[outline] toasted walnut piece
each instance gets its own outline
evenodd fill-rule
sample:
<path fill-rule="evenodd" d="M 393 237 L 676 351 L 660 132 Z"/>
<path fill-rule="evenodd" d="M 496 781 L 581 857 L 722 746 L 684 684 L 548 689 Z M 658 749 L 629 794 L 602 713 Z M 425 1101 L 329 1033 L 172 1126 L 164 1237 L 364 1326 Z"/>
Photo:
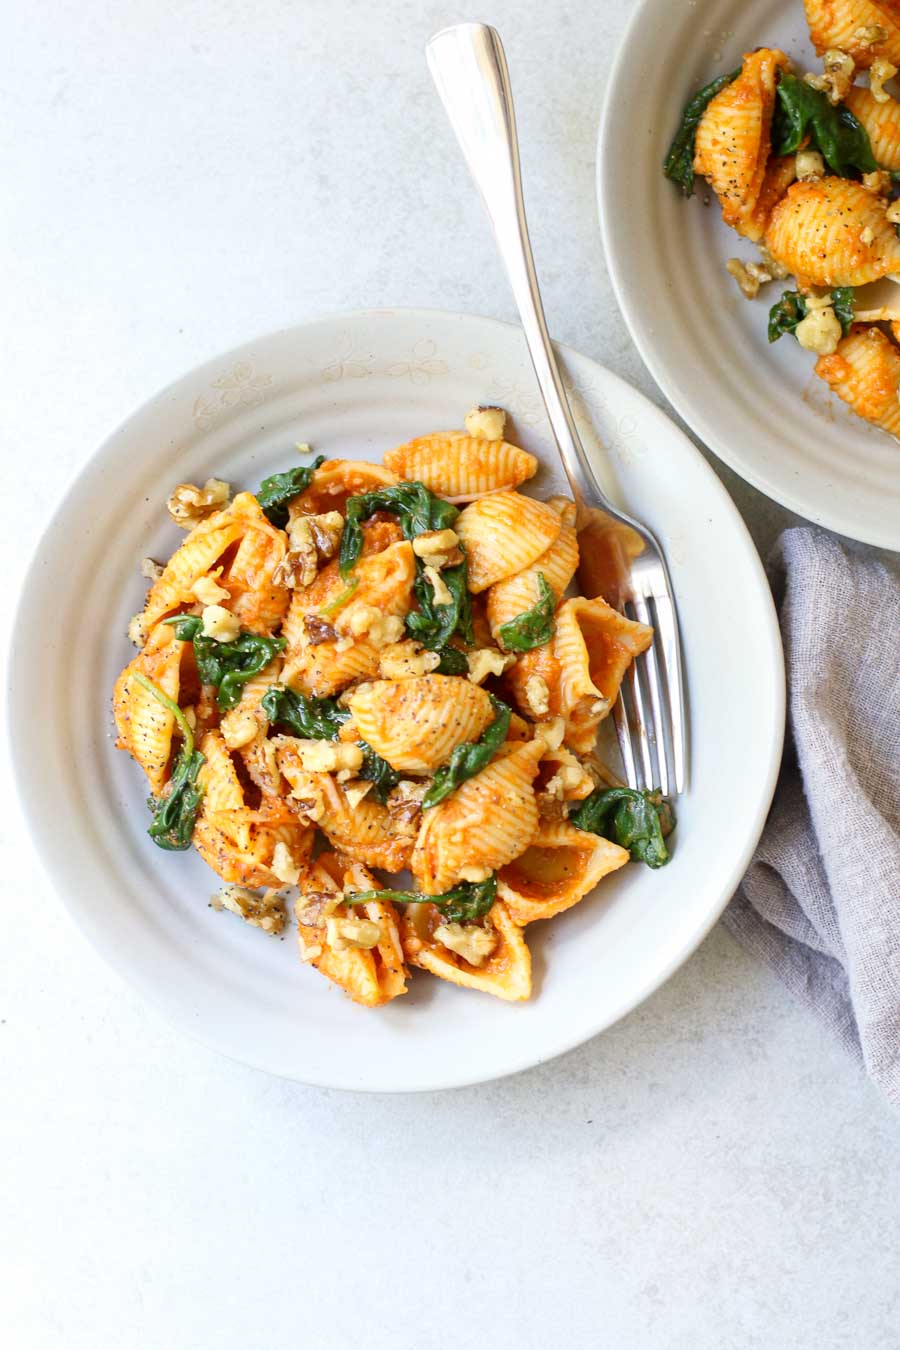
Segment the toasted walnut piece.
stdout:
<path fill-rule="evenodd" d="M 167 509 L 173 521 L 185 530 L 190 530 L 203 519 L 224 507 L 229 500 L 231 489 L 229 484 L 215 478 L 209 478 L 201 489 L 193 484 L 180 484 L 174 489 L 167 502 Z"/>
<path fill-rule="evenodd" d="M 226 885 L 211 897 L 210 906 L 217 911 L 227 910 L 241 918 L 250 925 L 260 928 L 273 935 L 279 933 L 286 923 L 283 901 L 275 890 L 267 890 L 260 896 L 248 888 L 236 885 Z"/>
<path fill-rule="evenodd" d="M 140 568 L 141 574 L 144 578 L 150 581 L 155 581 L 161 576 L 164 570 L 164 565 L 149 557 L 145 557 L 141 562 Z"/>
<path fill-rule="evenodd" d="M 761 286 L 773 280 L 774 275 L 765 264 L 752 261 L 745 264 L 739 258 L 731 258 L 726 263 L 726 269 L 735 280 L 745 298 L 752 300 L 757 296 Z"/>
<path fill-rule="evenodd" d="M 506 413 L 502 408 L 489 405 L 479 405 L 472 408 L 466 415 L 464 424 L 469 436 L 491 440 L 501 440 L 504 434 L 506 419 Z"/>
<path fill-rule="evenodd" d="M 453 596 L 440 574 L 439 570 L 431 565 L 427 565 L 423 568 L 425 577 L 432 589 L 435 605 L 448 605 L 453 603 Z"/>
<path fill-rule="evenodd" d="M 365 603 L 360 603 L 352 606 L 347 617 L 339 617 L 336 625 L 340 631 L 347 631 L 355 637 L 365 636 L 376 620 L 382 617 L 379 608 Z"/>
<path fill-rule="evenodd" d="M 338 633 L 331 623 L 318 615 L 308 614 L 303 617 L 303 625 L 309 645 L 319 645 L 326 642 L 332 642 L 338 640 Z"/>
<path fill-rule="evenodd" d="M 883 170 L 877 170 L 862 176 L 861 183 L 864 188 L 876 195 L 888 195 L 892 187 L 891 174 Z"/>
<path fill-rule="evenodd" d="M 225 713 L 222 717 L 220 725 L 220 730 L 228 750 L 236 750 L 250 743 L 256 736 L 260 730 L 260 723 L 254 710 L 244 709 L 238 706 Z"/>
<path fill-rule="evenodd" d="M 285 885 L 296 885 L 300 876 L 300 868 L 295 862 L 287 845 L 282 841 L 277 841 L 274 847 L 271 870 L 281 883 Z"/>
<path fill-rule="evenodd" d="M 525 698 L 531 710 L 536 717 L 541 717 L 549 714 L 549 688 L 543 677 L 539 675 L 532 675 L 525 682 Z"/>
<path fill-rule="evenodd" d="M 403 635 L 406 626 L 402 617 L 395 615 L 386 615 L 379 618 L 372 623 L 367 635 L 369 640 L 376 649 L 395 645 Z"/>
<path fill-rule="evenodd" d="M 318 574 L 318 561 L 315 548 L 310 539 L 309 549 L 304 550 L 290 549 L 276 566 L 273 576 L 273 583 L 292 589 L 305 589 L 312 585 Z"/>
<path fill-rule="evenodd" d="M 416 556 L 426 560 L 434 565 L 438 565 L 434 561 L 437 556 L 448 555 L 458 546 L 458 536 L 453 529 L 448 528 L 442 530 L 425 532 L 417 536 L 412 542 L 413 550 Z"/>
<path fill-rule="evenodd" d="M 406 837 L 416 833 L 417 823 L 422 811 L 422 801 L 429 786 L 429 782 L 416 782 L 412 780 L 401 780 L 389 794 L 386 804 L 398 833 Z"/>
<path fill-rule="evenodd" d="M 205 635 L 223 643 L 234 641 L 240 635 L 240 621 L 238 617 L 218 604 L 214 604 L 204 607 L 202 614 L 202 630 Z"/>
<path fill-rule="evenodd" d="M 196 600 L 204 605 L 211 606 L 230 598 L 230 594 L 227 589 L 218 584 L 216 577 L 221 574 L 221 569 L 217 569 L 215 575 L 208 575 L 197 579 L 192 586 L 192 592 Z"/>
<path fill-rule="evenodd" d="M 878 57 L 872 62 L 869 72 L 869 85 L 873 98 L 879 103 L 883 104 L 891 101 L 891 95 L 884 87 L 885 82 L 893 78 L 897 73 L 898 68 L 885 58 Z"/>
<path fill-rule="evenodd" d="M 324 925 L 325 917 L 335 911 L 342 897 L 334 892 L 330 891 L 307 891 L 300 894 L 294 904 L 295 916 L 299 924 L 311 927 L 319 927 Z"/>
<path fill-rule="evenodd" d="M 495 949 L 499 940 L 493 929 L 474 925 L 465 925 L 458 923 L 440 924 L 434 931 L 434 937 L 444 946 L 458 955 L 470 965 L 477 967 L 482 965 Z"/>
<path fill-rule="evenodd" d="M 292 771 L 290 790 L 288 794 L 291 805 L 301 820 L 310 823 L 317 823 L 325 813 L 325 806 L 323 790 L 315 774 L 307 770 L 298 772 Z M 275 748 L 273 742 L 269 741 L 265 745 L 272 745 L 274 755 Z"/>
<path fill-rule="evenodd" d="M 812 87 L 826 94 L 831 104 L 836 106 L 843 101 L 853 81 L 855 66 L 852 56 L 839 49 L 829 49 L 823 56 L 823 75 L 805 75 L 804 80 Z"/>
<path fill-rule="evenodd" d="M 350 949 L 371 949 L 378 945 L 382 936 L 380 925 L 370 919 L 342 918 L 330 914 L 326 919 L 326 929 L 327 941 L 332 950 L 338 952 Z"/>
<path fill-rule="evenodd" d="M 515 653 L 504 653 L 496 648 L 479 648 L 467 653 L 468 668 L 468 679 L 475 684 L 480 685 L 491 675 L 498 676 L 515 663 L 516 657 Z"/>
<path fill-rule="evenodd" d="M 565 718 L 558 716 L 535 727 L 535 737 L 543 740 L 548 750 L 556 750 L 562 745 L 565 733 Z"/>
<path fill-rule="evenodd" d="M 440 663 L 440 655 L 436 652 L 424 649 L 412 640 L 407 640 L 387 646 L 379 654 L 379 676 L 383 679 L 396 680 L 413 678 L 427 674 L 435 670 Z"/>
<path fill-rule="evenodd" d="M 601 696 L 591 703 L 590 711 L 592 715 L 604 715 L 609 711 L 611 704 L 610 700 Z"/>
<path fill-rule="evenodd" d="M 891 223 L 895 224 L 900 224 L 900 198 L 899 198 L 887 208 L 886 215 L 886 219 Z"/>
<path fill-rule="evenodd" d="M 321 560 L 329 560 L 337 554 L 341 541 L 345 523 L 344 518 L 338 510 L 307 516 L 307 523 L 318 553 Z"/>
<path fill-rule="evenodd" d="M 819 355 L 830 355 L 835 352 L 842 336 L 841 324 L 828 301 L 830 297 L 825 296 L 825 305 L 810 303 L 815 297 L 807 297 L 808 314 L 796 327 L 795 334 L 800 346 Z"/>
<path fill-rule="evenodd" d="M 790 270 L 783 264 L 774 258 L 768 249 L 764 244 L 759 244 L 758 249 L 761 263 L 763 267 L 770 275 L 773 280 L 784 280 L 790 276 Z"/>
<path fill-rule="evenodd" d="M 292 746 L 297 752 L 303 769 L 310 773 L 331 772 L 348 769 L 357 772 L 363 764 L 363 751 L 358 745 L 309 739 L 292 741 Z"/>
<path fill-rule="evenodd" d="M 585 780 L 590 775 L 578 765 L 563 764 L 547 783 L 544 790 L 549 797 L 563 798 L 568 794 L 583 788 Z"/>
<path fill-rule="evenodd" d="M 138 647 L 142 648 L 146 642 L 146 634 L 144 624 L 144 616 L 142 612 L 133 616 L 129 622 L 127 628 L 127 635 L 130 641 Z"/>
<path fill-rule="evenodd" d="M 798 151 L 795 157 L 795 166 L 796 176 L 799 181 L 817 181 L 825 176 L 826 169 L 823 155 L 816 149 L 805 148 Z"/>

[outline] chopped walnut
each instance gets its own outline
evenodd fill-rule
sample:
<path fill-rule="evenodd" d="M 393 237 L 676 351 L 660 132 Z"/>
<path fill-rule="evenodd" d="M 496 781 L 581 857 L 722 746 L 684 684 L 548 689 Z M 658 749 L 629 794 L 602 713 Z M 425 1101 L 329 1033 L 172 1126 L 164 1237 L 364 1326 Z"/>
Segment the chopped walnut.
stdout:
<path fill-rule="evenodd" d="M 469 435 L 473 437 L 491 440 L 501 440 L 504 434 L 506 418 L 506 413 L 502 408 L 488 405 L 480 405 L 473 407 L 465 416 L 465 428 Z"/>
<path fill-rule="evenodd" d="M 302 822 L 315 823 L 321 820 L 325 812 L 324 792 L 314 772 L 300 769 L 290 771 L 290 787 L 289 800 L 292 807 Z M 271 745 L 272 741 L 265 744 Z"/>
<path fill-rule="evenodd" d="M 434 602 L 437 605 L 448 605 L 453 603 L 453 596 L 436 567 L 431 565 L 427 565 L 423 568 L 425 577 L 432 589 Z"/>
<path fill-rule="evenodd" d="M 883 170 L 877 170 L 862 176 L 861 183 L 864 188 L 876 195 L 888 195 L 892 187 L 892 180 L 890 174 Z"/>
<path fill-rule="evenodd" d="M 286 844 L 279 840 L 274 846 L 271 871 L 283 885 L 296 885 L 300 876 L 300 868 L 295 862 Z"/>
<path fill-rule="evenodd" d="M 201 489 L 193 484 L 180 484 L 174 489 L 167 502 L 167 509 L 173 521 L 185 530 L 191 530 L 202 520 L 224 507 L 228 502 L 231 490 L 229 483 L 210 477 Z"/>
<path fill-rule="evenodd" d="M 539 675 L 532 675 L 525 682 L 525 698 L 528 705 L 535 717 L 545 716 L 550 712 L 549 699 L 549 688 L 543 677 Z"/>
<path fill-rule="evenodd" d="M 565 719 L 560 715 L 535 727 L 535 738 L 541 738 L 549 751 L 558 750 L 563 742 L 565 734 Z"/>
<path fill-rule="evenodd" d="M 832 355 L 836 350 L 842 336 L 841 325 L 830 303 L 830 294 L 823 297 L 806 296 L 807 314 L 795 328 L 795 335 L 801 347 L 820 355 Z"/>
<path fill-rule="evenodd" d="M 826 94 L 830 103 L 835 106 L 843 101 L 853 81 L 855 66 L 853 58 L 841 49 L 829 49 L 823 56 L 823 75 L 804 75 L 804 81 L 812 87 Z"/>
<path fill-rule="evenodd" d="M 893 224 L 900 224 L 900 197 L 897 200 L 891 203 L 886 212 L 886 219 Z"/>
<path fill-rule="evenodd" d="M 472 924 L 449 923 L 439 925 L 434 931 L 434 938 L 448 949 L 458 955 L 471 966 L 478 967 L 484 963 L 497 947 L 499 938 L 493 929 Z"/>
<path fill-rule="evenodd" d="M 199 603 L 209 606 L 216 605 L 220 602 L 230 598 L 230 592 L 219 584 L 216 578 L 221 574 L 221 569 L 216 569 L 216 573 L 198 578 L 192 586 L 192 594 Z"/>
<path fill-rule="evenodd" d="M 334 642 L 338 640 L 338 632 L 330 622 L 318 615 L 308 614 L 303 617 L 303 626 L 309 645 L 315 646 L 328 642 Z"/>
<path fill-rule="evenodd" d="M 438 571 L 447 566 L 455 566 L 463 560 L 463 554 L 459 546 L 458 537 L 455 531 L 450 528 L 438 531 L 428 531 L 416 537 L 413 541 L 413 552 Z"/>
<path fill-rule="evenodd" d="M 317 740 L 296 739 L 292 743 L 304 770 L 312 773 L 331 772 L 347 769 L 358 771 L 363 764 L 363 752 L 359 745 Z"/>
<path fill-rule="evenodd" d="M 326 916 L 334 911 L 341 899 L 340 895 L 331 891 L 306 891 L 297 897 L 294 907 L 296 920 L 299 924 L 309 927 L 323 927 Z"/>
<path fill-rule="evenodd" d="M 402 617 L 395 615 L 384 615 L 376 619 L 369 628 L 367 635 L 368 639 L 375 648 L 379 649 L 390 646 L 395 646 L 402 637 L 405 630 L 405 624 Z"/>
<path fill-rule="evenodd" d="M 248 888 L 237 885 L 226 885 L 211 897 L 210 905 L 213 909 L 220 912 L 226 910 L 236 915 L 252 926 L 258 927 L 273 935 L 279 933 L 286 924 L 283 901 L 275 890 L 267 890 L 260 896 Z"/>
<path fill-rule="evenodd" d="M 422 810 L 422 801 L 429 785 L 427 782 L 417 782 L 410 780 L 401 780 L 389 794 L 386 805 L 396 826 L 405 826 L 404 834 L 414 833 Z"/>
<path fill-rule="evenodd" d="M 891 95 L 884 87 L 885 82 L 893 78 L 897 73 L 898 68 L 885 58 L 878 57 L 873 60 L 869 72 L 869 87 L 874 99 L 881 104 L 891 101 Z"/>
<path fill-rule="evenodd" d="M 758 249 L 761 262 L 765 270 L 769 272 L 773 280 L 784 280 L 790 276 L 790 269 L 774 258 L 772 254 L 764 244 L 759 244 Z"/>
<path fill-rule="evenodd" d="M 321 564 L 333 558 L 339 547 L 344 525 L 343 517 L 336 511 L 310 515 L 297 515 L 288 526 L 289 550 L 274 572 L 275 583 L 294 589 L 308 588 L 316 578 Z"/>
<path fill-rule="evenodd" d="M 815 149 L 805 148 L 798 151 L 795 157 L 795 168 L 797 181 L 817 181 L 825 176 L 826 170 L 825 161 L 821 152 Z"/>
<path fill-rule="evenodd" d="M 142 577 L 150 581 L 155 581 L 164 573 L 164 565 L 146 556 L 141 562 L 140 568 Z"/>
<path fill-rule="evenodd" d="M 328 944 L 333 951 L 338 952 L 350 949 L 371 949 L 377 946 L 382 936 L 380 924 L 366 918 L 345 918 L 329 915 L 326 919 L 326 931 Z"/>
<path fill-rule="evenodd" d="M 220 730 L 228 750 L 236 750 L 250 743 L 256 737 L 260 730 L 260 724 L 255 710 L 243 708 L 238 706 L 225 713 L 222 717 L 220 725 Z"/>
<path fill-rule="evenodd" d="M 202 630 L 204 635 L 224 643 L 233 641 L 240 635 L 240 621 L 238 617 L 218 604 L 205 606 L 202 613 Z"/>
<path fill-rule="evenodd" d="M 439 653 L 422 648 L 412 640 L 406 640 L 387 646 L 379 654 L 379 674 L 382 679 L 397 680 L 418 677 L 429 673 L 436 669 L 441 659 Z"/>
<path fill-rule="evenodd" d="M 762 285 L 766 284 L 774 279 L 774 272 L 764 263 L 751 261 L 746 264 L 736 257 L 729 259 L 726 263 L 726 270 L 736 281 L 743 295 L 750 300 L 756 298 Z"/>
<path fill-rule="evenodd" d="M 496 648 L 478 648 L 467 653 L 468 670 L 468 678 L 473 684 L 481 685 L 490 675 L 498 676 L 515 663 L 516 657 L 514 653 L 504 653 Z"/>

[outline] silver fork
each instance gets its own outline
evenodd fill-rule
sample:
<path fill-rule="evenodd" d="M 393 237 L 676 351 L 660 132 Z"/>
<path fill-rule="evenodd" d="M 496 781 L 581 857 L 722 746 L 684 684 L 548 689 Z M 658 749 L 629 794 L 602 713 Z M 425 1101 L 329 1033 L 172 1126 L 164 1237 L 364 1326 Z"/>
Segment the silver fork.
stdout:
<path fill-rule="evenodd" d="M 441 30 L 429 40 L 426 50 L 430 71 L 486 208 L 512 288 L 547 414 L 576 504 L 580 551 L 579 582 L 583 594 L 602 597 L 628 617 L 653 626 L 656 637 L 647 652 L 632 663 L 613 713 L 627 784 L 632 787 L 661 788 L 664 793 L 684 791 L 687 779 L 687 734 L 683 677 L 677 615 L 670 579 L 662 550 L 650 530 L 613 506 L 603 493 L 577 431 L 545 322 L 524 210 L 514 110 L 506 60 L 500 37 L 492 27 L 475 23 L 464 23 Z"/>

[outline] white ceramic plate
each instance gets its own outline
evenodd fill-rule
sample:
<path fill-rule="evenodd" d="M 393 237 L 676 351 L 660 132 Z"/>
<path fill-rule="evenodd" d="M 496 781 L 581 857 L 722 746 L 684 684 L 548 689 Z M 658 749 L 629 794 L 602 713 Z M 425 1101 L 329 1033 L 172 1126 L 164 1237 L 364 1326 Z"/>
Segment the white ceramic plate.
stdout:
<path fill-rule="evenodd" d="M 163 502 L 174 483 L 215 475 L 252 488 L 268 473 L 296 462 L 295 441 L 344 456 L 372 458 L 417 433 L 457 425 L 473 401 L 502 402 L 514 416 L 513 436 L 542 457 L 541 495 L 561 487 L 543 411 L 519 330 L 487 319 L 419 311 L 373 311 L 317 322 L 267 336 L 213 360 L 162 392 L 115 432 L 83 470 L 48 527 L 26 582 L 15 635 L 10 731 L 21 791 L 40 855 L 81 927 L 102 953 L 179 1027 L 229 1055 L 279 1074 L 330 1087 L 402 1091 L 454 1086 L 497 1077 L 553 1057 L 607 1027 L 650 993 L 690 954 L 719 915 L 748 861 L 770 803 L 781 750 L 784 709 L 782 654 L 771 599 L 755 550 L 727 494 L 695 448 L 652 404 L 588 358 L 563 351 L 581 422 L 589 415 L 609 450 L 596 452 L 611 493 L 656 530 L 668 549 L 683 625 L 693 737 L 692 788 L 680 802 L 676 857 L 663 872 L 630 865 L 569 914 L 529 930 L 537 987 L 529 1005 L 510 1005 L 418 975 L 409 995 L 377 1013 L 357 1008 L 298 958 L 292 935 L 279 942 L 206 905 L 218 881 L 195 854 L 162 854 L 147 838 L 146 788 L 137 766 L 114 746 L 109 694 L 116 674 L 133 653 L 124 634 L 128 618 L 143 605 L 142 556 L 166 557 L 183 536 L 167 519 Z"/>
<path fill-rule="evenodd" d="M 700 0 L 691 4 L 645 0 L 637 6 L 617 56 L 607 90 L 598 144 L 598 199 L 609 267 L 620 306 L 643 359 L 668 399 L 702 440 L 754 486 L 805 517 L 854 538 L 900 550 L 900 445 L 891 437 L 856 418 L 813 372 L 814 358 L 788 338 L 769 346 L 766 333 L 768 309 L 785 287 L 774 281 L 754 303 L 744 300 L 724 266 L 728 257 L 758 258 L 756 249 L 722 224 L 717 204 L 704 208 L 707 184 L 698 178 L 694 197 L 686 201 L 660 169 L 687 98 L 716 75 L 739 66 L 742 53 L 759 45 L 778 45 L 803 69 L 818 68 L 805 26 L 802 0 Z"/>

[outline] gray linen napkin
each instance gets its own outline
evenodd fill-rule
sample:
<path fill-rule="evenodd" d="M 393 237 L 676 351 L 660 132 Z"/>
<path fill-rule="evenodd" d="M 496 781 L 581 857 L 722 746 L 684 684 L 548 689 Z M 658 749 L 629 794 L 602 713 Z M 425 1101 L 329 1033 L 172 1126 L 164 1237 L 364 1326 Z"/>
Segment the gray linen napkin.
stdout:
<path fill-rule="evenodd" d="M 750 867 L 724 918 L 727 927 L 742 943 L 771 965 L 792 991 L 813 1007 L 864 1065 L 895 1108 L 900 1111 L 900 583 L 877 560 L 853 554 L 821 530 L 805 527 L 784 531 L 770 558 L 770 574 L 780 615 L 788 678 L 788 727 L 785 757 L 772 810 Z"/>

